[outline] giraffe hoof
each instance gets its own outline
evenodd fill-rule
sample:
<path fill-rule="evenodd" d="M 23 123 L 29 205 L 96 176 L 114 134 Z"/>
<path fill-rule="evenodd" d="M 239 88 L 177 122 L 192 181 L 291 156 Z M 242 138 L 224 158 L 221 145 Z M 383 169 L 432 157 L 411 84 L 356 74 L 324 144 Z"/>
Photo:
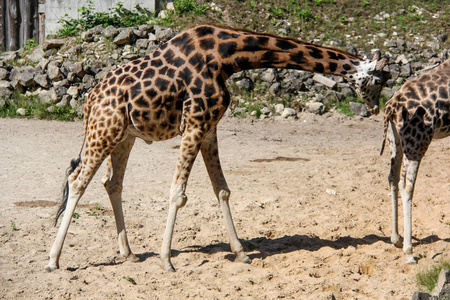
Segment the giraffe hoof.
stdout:
<path fill-rule="evenodd" d="M 168 272 L 176 272 L 176 271 L 172 264 L 170 263 L 169 265 L 165 265 L 164 268 L 165 271 Z"/>
<path fill-rule="evenodd" d="M 408 264 L 412 265 L 417 264 L 417 260 L 415 259 L 413 255 L 408 255 L 406 256 L 407 264 Z"/>
<path fill-rule="evenodd" d="M 139 262 L 140 260 L 140 258 L 134 254 L 132 253 L 126 257 L 127 262 L 128 261 L 135 262 Z"/>
<path fill-rule="evenodd" d="M 59 268 L 56 266 L 52 266 L 48 265 L 46 266 L 45 266 L 44 270 L 47 272 L 51 272 Z"/>
<path fill-rule="evenodd" d="M 240 255 L 236 256 L 236 261 L 239 262 L 250 264 L 251 264 L 252 260 L 244 253 L 241 254 L 243 255 Z"/>

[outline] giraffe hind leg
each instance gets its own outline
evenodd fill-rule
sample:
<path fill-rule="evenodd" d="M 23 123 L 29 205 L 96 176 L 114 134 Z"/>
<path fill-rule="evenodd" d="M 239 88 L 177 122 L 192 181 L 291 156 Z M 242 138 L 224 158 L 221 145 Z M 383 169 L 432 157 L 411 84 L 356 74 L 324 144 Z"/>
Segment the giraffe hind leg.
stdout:
<path fill-rule="evenodd" d="M 65 204 L 65 210 L 63 209 L 64 203 L 58 211 L 59 215 L 64 211 L 63 217 L 56 237 L 49 254 L 49 263 L 44 269 L 49 272 L 59 268 L 59 260 L 64 242 L 76 205 L 83 194 L 93 176 L 100 165 L 101 161 L 91 166 L 87 166 L 81 161 L 79 167 L 81 169 L 77 172 L 78 168 L 68 177 L 66 186 L 67 190 L 64 194 L 66 195 L 64 200 Z"/>
<path fill-rule="evenodd" d="M 402 248 L 402 243 L 398 231 L 398 197 L 400 174 L 403 154 L 398 134 L 396 129 L 393 123 L 389 122 L 388 133 L 387 138 L 390 149 L 391 155 L 391 165 L 389 177 L 388 177 L 392 202 L 392 227 L 391 242 L 397 247 Z"/>
<path fill-rule="evenodd" d="M 135 141 L 135 137 L 129 135 L 125 140 L 120 143 L 113 151 L 109 157 L 107 164 L 106 173 L 103 179 L 103 184 L 107 192 L 113 209 L 116 222 L 116 226 L 118 235 L 119 248 L 120 254 L 128 260 L 133 261 L 139 261 L 138 257 L 132 253 L 129 244 L 126 231 L 122 206 L 122 197 L 123 181 L 127 163 L 130 153 Z"/>
<path fill-rule="evenodd" d="M 77 204 L 91 180 L 105 158 L 108 157 L 115 147 L 124 137 L 124 131 L 119 129 L 124 128 L 123 124 L 118 124 L 119 130 L 116 130 L 114 136 L 103 135 L 94 140 L 91 134 L 97 134 L 97 124 L 93 124 L 92 129 L 94 132 L 87 132 L 83 154 L 80 159 L 78 165 L 72 173 L 68 176 L 64 196 L 63 204 L 58 212 L 61 216 L 65 206 L 65 211 L 54 242 L 50 251 L 48 264 L 45 268 L 46 271 L 52 271 L 59 268 L 59 260 L 63 246 L 74 211 Z M 98 145 L 102 145 L 100 148 Z M 95 142 L 90 142 L 95 140 Z"/>

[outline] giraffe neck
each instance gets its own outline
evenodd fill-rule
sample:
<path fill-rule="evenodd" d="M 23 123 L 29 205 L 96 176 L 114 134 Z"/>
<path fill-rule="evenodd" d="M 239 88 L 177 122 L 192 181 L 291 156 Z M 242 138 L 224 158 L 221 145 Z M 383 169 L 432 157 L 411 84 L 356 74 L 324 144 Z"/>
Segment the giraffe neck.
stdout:
<path fill-rule="evenodd" d="M 367 62 L 358 57 L 341 50 L 321 46 L 290 38 L 284 38 L 268 34 L 262 34 L 249 31 L 232 29 L 224 27 L 208 25 L 200 25 L 200 26 L 192 28 L 198 37 L 200 46 L 204 51 L 216 51 L 219 55 L 223 70 L 227 76 L 243 70 L 263 68 L 286 68 L 348 77 L 349 75 L 360 71 Z"/>

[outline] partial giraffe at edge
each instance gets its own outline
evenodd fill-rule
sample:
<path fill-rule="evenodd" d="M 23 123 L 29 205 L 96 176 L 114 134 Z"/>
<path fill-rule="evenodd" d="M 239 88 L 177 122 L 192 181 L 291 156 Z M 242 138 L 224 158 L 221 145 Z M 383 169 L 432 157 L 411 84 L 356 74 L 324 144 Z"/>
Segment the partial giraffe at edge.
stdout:
<path fill-rule="evenodd" d="M 83 126 L 84 130 L 82 147 L 77 158 L 73 160 L 68 172 L 62 204 L 55 220 L 66 210 L 49 256 L 49 262 L 45 269 L 51 271 L 58 268 L 62 248 L 75 207 L 103 160 L 107 159 L 107 170 L 103 182 L 113 207 L 118 235 L 120 254 L 130 260 L 137 261 L 138 257 L 132 253 L 128 242 L 121 203 L 122 195 L 122 184 L 128 157 L 137 136 L 148 143 L 165 140 L 181 135 L 181 143 L 175 172 L 170 191 L 170 201 L 167 221 L 160 254 L 164 269 L 174 271 L 170 256 L 173 231 L 178 210 L 186 204 L 187 198 L 185 193 L 189 175 L 196 156 L 201 151 L 213 188 L 221 207 L 232 250 L 235 254 L 237 261 L 251 263 L 250 258 L 245 253 L 236 233 L 229 206 L 230 192 L 220 164 L 216 131 L 216 126 L 228 107 L 231 98 L 224 84 L 229 76 L 241 70 L 263 68 L 287 68 L 343 76 L 354 85 L 359 96 L 374 113 L 378 113 L 379 100 L 382 87 L 388 78 L 388 74 L 382 70 L 387 61 L 377 56 L 370 62 L 340 50 L 316 45 L 289 38 L 220 26 L 206 24 L 190 27 L 148 55 L 125 64 L 110 72 L 88 95 L 84 110 Z"/>
<path fill-rule="evenodd" d="M 390 189 L 392 201 L 392 229 L 391 242 L 398 247 L 402 246 L 398 230 L 398 194 L 399 190 L 403 201 L 404 217 L 404 237 L 403 250 L 408 264 L 415 264 L 416 260 L 412 253 L 412 201 L 416 179 L 420 163 L 433 139 L 440 139 L 450 136 L 450 58 L 438 66 L 404 83 L 402 87 L 398 90 L 386 104 L 384 127 L 384 139 L 381 154 L 383 153 L 384 145 L 386 139 L 391 152 L 391 164 L 389 178 Z"/>

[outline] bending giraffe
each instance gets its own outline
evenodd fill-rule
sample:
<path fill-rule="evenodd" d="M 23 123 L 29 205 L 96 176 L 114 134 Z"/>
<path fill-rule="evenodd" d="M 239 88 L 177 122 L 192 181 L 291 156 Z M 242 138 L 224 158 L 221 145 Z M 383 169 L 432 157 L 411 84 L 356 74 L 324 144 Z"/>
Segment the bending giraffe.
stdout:
<path fill-rule="evenodd" d="M 83 144 L 77 159 L 73 160 L 68 172 L 62 203 L 55 220 L 66 210 L 50 253 L 46 270 L 51 271 L 58 268 L 62 248 L 75 207 L 101 163 L 107 158 L 107 171 L 103 182 L 113 207 L 118 235 L 120 254 L 130 260 L 139 260 L 130 249 L 126 233 L 121 203 L 122 184 L 128 158 L 136 136 L 147 142 L 167 140 L 181 134 L 181 143 L 175 171 L 170 191 L 170 203 L 160 256 L 165 270 L 174 270 L 170 257 L 171 243 L 177 211 L 186 204 L 187 198 L 185 193 L 189 174 L 197 154 L 201 151 L 214 191 L 219 201 L 230 240 L 230 245 L 237 261 L 251 263 L 250 258 L 245 253 L 236 233 L 229 206 L 230 193 L 220 164 L 216 131 L 216 126 L 228 107 L 231 98 L 224 83 L 230 75 L 241 70 L 263 68 L 286 68 L 344 76 L 354 85 L 358 94 L 373 111 L 377 114 L 381 89 L 387 78 L 386 73 L 382 71 L 386 61 L 377 57 L 371 61 L 366 61 L 343 51 L 316 45 L 289 38 L 213 25 L 198 25 L 187 29 L 147 56 L 127 63 L 110 72 L 88 95 L 84 110 L 83 129 Z"/>
<path fill-rule="evenodd" d="M 385 137 L 383 143 L 381 155 L 383 152 L 386 139 L 391 152 L 391 165 L 389 179 L 392 201 L 392 209 L 393 217 L 391 241 L 396 247 L 401 247 L 402 243 L 398 231 L 398 194 L 399 190 L 403 201 L 404 217 L 404 238 L 403 251 L 409 264 L 417 263 L 412 253 L 412 214 L 411 210 L 414 187 L 420 163 L 426 152 L 429 145 L 433 139 L 440 139 L 450 136 L 450 58 L 437 67 L 428 71 L 413 79 L 408 80 L 393 96 L 387 103 L 385 110 L 384 132 Z"/>

